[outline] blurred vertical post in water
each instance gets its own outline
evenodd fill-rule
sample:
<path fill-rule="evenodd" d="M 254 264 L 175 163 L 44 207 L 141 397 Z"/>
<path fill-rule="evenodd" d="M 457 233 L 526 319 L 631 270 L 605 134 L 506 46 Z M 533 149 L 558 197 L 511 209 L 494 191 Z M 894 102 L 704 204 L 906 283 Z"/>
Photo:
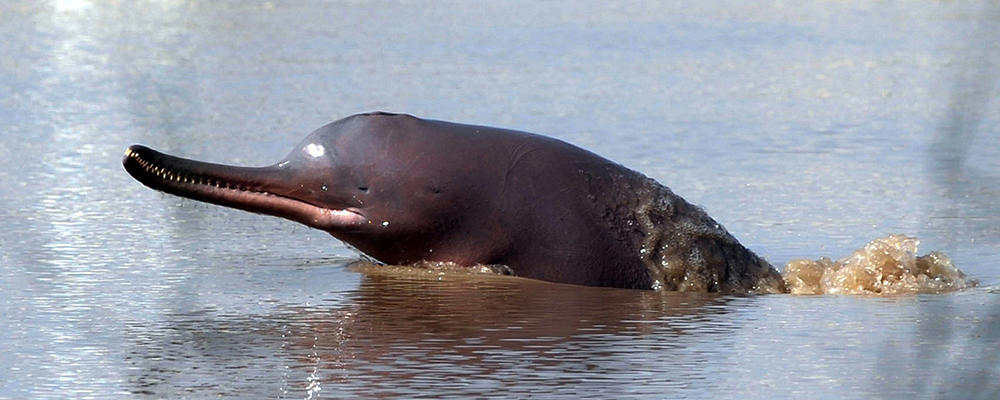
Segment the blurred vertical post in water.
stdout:
<path fill-rule="evenodd" d="M 997 25 L 1000 20 L 1000 3 L 990 0 L 986 0 L 979 14 L 970 16 L 970 35 L 967 42 L 955 47 L 956 51 L 951 56 L 950 64 L 954 66 L 951 89 L 946 95 L 950 96 L 948 108 L 934 138 L 930 152 L 931 168 L 945 174 L 934 174 L 939 179 L 957 178 L 964 170 L 964 163 L 978 130 L 982 128 L 981 123 L 994 96 L 1000 59 L 1000 29 Z"/>
<path fill-rule="evenodd" d="M 970 6 L 967 41 L 942 49 L 942 56 L 949 57 L 951 71 L 949 92 L 940 94 L 949 98 L 945 112 L 928 150 L 927 170 L 934 183 L 943 190 L 948 204 L 932 205 L 928 223 L 944 232 L 952 232 L 950 247 L 959 245 L 958 241 L 976 239 L 962 232 L 997 232 L 989 229 L 973 229 L 968 225 L 993 224 L 1000 213 L 994 196 L 983 192 L 983 188 L 1000 187 L 997 177 L 985 175 L 966 163 L 977 137 L 984 133 L 991 138 L 999 128 L 990 107 L 996 103 L 1000 61 L 1000 2 L 987 0 L 977 7 Z M 959 307 L 943 302 L 921 302 L 915 341 L 907 345 L 919 347 L 922 357 L 915 361 L 932 376 L 935 371 L 939 378 L 934 382 L 902 377 L 897 383 L 911 385 L 913 392 L 928 394 L 933 398 L 949 398 L 951 393 L 964 393 L 973 398 L 996 398 L 1000 393 L 1000 383 L 996 378 L 1000 355 L 996 348 L 980 348 L 983 344 L 1000 342 L 1000 301 L 993 299 L 994 306 L 986 309 L 988 314 L 977 316 L 980 325 L 968 334 L 976 339 L 956 335 L 953 328 Z M 993 215 L 983 218 L 968 218 L 963 209 L 976 209 Z M 890 344 L 887 356 L 901 355 L 905 352 L 890 350 L 899 344 Z"/>

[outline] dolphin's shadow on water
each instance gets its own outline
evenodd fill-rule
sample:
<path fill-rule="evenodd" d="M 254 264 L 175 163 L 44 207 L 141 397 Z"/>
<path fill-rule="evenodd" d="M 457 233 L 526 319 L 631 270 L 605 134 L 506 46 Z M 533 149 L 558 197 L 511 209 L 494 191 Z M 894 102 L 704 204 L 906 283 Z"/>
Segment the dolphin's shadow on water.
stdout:
<path fill-rule="evenodd" d="M 170 329 L 155 329 L 151 332 L 169 334 L 137 343 L 130 359 L 137 373 L 129 379 L 134 394 L 162 396 L 181 389 L 191 393 L 274 393 L 280 386 L 291 395 L 305 392 L 310 381 L 320 383 L 324 395 L 392 397 L 416 396 L 424 388 L 436 393 L 446 388 L 472 396 L 488 392 L 548 393 L 586 388 L 612 396 L 622 390 L 646 390 L 710 379 L 705 356 L 690 353 L 691 343 L 722 340 L 739 327 L 726 315 L 734 298 L 703 294 L 626 290 L 563 285 L 512 277 L 468 274 L 445 275 L 441 281 L 431 276 L 365 272 L 358 290 L 347 293 L 330 293 L 338 300 L 309 307 L 299 303 L 277 306 L 267 315 L 220 315 L 214 312 L 178 313 L 161 323 Z M 633 380 L 616 380 L 613 376 L 668 369 L 670 373 L 650 376 L 651 388 L 644 388 Z M 228 371 L 238 372 L 243 383 L 222 391 Z M 253 373 L 253 363 L 279 363 L 261 373 Z"/>

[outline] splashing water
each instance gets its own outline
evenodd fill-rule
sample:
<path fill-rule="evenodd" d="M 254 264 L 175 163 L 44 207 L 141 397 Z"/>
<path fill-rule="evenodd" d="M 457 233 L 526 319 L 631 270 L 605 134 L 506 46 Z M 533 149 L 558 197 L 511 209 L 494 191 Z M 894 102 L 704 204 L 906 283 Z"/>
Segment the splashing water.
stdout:
<path fill-rule="evenodd" d="M 964 273 L 954 266 L 947 256 L 937 251 L 921 256 L 916 256 L 919 239 L 904 235 L 895 234 L 873 240 L 848 256 L 836 261 L 824 257 L 817 260 L 792 260 L 785 267 L 783 277 L 791 294 L 847 294 L 886 295 L 924 293 L 938 293 L 957 290 L 975 286 L 977 282 L 966 277 Z"/>

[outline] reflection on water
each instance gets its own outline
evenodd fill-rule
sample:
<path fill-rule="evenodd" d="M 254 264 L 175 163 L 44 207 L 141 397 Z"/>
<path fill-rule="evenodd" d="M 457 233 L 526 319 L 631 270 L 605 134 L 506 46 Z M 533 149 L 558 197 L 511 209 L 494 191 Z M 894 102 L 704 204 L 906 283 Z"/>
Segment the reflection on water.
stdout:
<path fill-rule="evenodd" d="M 996 9 L 966 2 L 883 3 L 863 2 L 780 3 L 712 2 L 627 4 L 421 2 L 265 3 L 151 0 L 143 2 L 0 2 L 0 221 L 0 398 L 251 398 L 464 397 L 627 398 L 997 398 L 1000 338 L 998 183 L 996 81 Z M 813 254 L 846 254 L 861 242 L 892 232 L 913 232 L 927 249 L 941 249 L 983 287 L 939 295 L 718 297 L 564 286 L 500 276 L 427 277 L 345 269 L 357 256 L 327 235 L 281 221 L 162 196 L 133 182 L 119 167 L 120 150 L 135 141 L 213 161 L 255 166 L 275 160 L 310 129 L 340 117 L 377 108 L 551 134 L 641 170 L 707 211 L 754 251 L 775 263 Z"/>
<path fill-rule="evenodd" d="M 226 382 L 203 388 L 207 394 L 226 386 L 244 394 L 248 389 L 293 391 L 291 398 L 319 389 L 337 397 L 417 397 L 430 390 L 461 397 L 473 397 L 496 390 L 506 396 L 555 394 L 586 389 L 590 398 L 607 398 L 623 391 L 653 396 L 708 380 L 707 354 L 691 353 L 691 344 L 720 341 L 737 328 L 725 315 L 731 299 L 700 295 L 574 287 L 492 275 L 458 275 L 442 280 L 384 274 L 366 275 L 355 292 L 314 305 L 277 305 L 269 314 L 239 317 L 204 311 L 168 316 L 162 328 L 132 327 L 138 332 L 159 333 L 153 337 L 138 335 L 127 360 L 142 374 L 133 378 L 133 392 L 172 396 L 178 381 L 190 390 L 200 377 L 238 371 L 241 382 Z M 642 380 L 624 379 L 637 371 L 644 371 Z M 275 353 L 283 354 L 278 360 L 267 355 Z"/>
<path fill-rule="evenodd" d="M 344 332 L 325 341 L 321 336 L 314 344 L 322 361 L 344 367 L 330 372 L 337 382 L 358 393 L 380 393 L 411 397 L 441 383 L 454 394 L 471 396 L 501 388 L 512 394 L 546 394 L 574 386 L 594 389 L 593 397 L 605 397 L 621 391 L 620 386 L 636 386 L 631 382 L 617 380 L 640 368 L 655 376 L 665 372 L 661 361 L 635 353 L 674 358 L 671 364 L 687 364 L 691 373 L 649 380 L 665 386 L 704 379 L 699 359 L 673 355 L 680 342 L 666 343 L 657 340 L 656 331 L 667 331 L 680 336 L 703 331 L 697 340 L 710 340 L 708 336 L 726 331 L 726 322 L 714 318 L 725 302 L 689 296 L 672 297 L 617 290 L 590 290 L 501 279 L 470 285 L 462 281 L 452 286 L 434 285 L 429 291 L 425 283 L 377 277 L 362 283 L 349 319 L 330 325 L 320 323 L 310 327 L 318 336 L 325 332 Z M 613 343 L 630 341 L 631 347 L 619 350 Z M 664 388 L 647 388 L 651 395 Z"/>

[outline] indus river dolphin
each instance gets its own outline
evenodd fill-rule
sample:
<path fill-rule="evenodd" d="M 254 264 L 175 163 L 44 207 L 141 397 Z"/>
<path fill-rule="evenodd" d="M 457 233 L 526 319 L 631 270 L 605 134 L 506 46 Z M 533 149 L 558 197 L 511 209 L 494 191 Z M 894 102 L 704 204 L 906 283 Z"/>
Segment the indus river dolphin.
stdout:
<path fill-rule="evenodd" d="M 381 262 L 404 265 L 421 261 L 441 261 L 467 265 L 504 265 L 516 276 L 571 284 L 628 288 L 739 293 L 785 291 L 780 273 L 740 243 L 707 214 L 652 179 L 588 151 L 553 138 L 512 130 L 420 119 L 413 116 L 378 112 L 351 116 L 315 130 L 283 160 L 271 166 L 251 168 L 208 163 L 173 157 L 136 144 L 126 150 L 123 164 L 128 173 L 150 188 L 201 201 L 286 218 L 327 232 Z"/>

